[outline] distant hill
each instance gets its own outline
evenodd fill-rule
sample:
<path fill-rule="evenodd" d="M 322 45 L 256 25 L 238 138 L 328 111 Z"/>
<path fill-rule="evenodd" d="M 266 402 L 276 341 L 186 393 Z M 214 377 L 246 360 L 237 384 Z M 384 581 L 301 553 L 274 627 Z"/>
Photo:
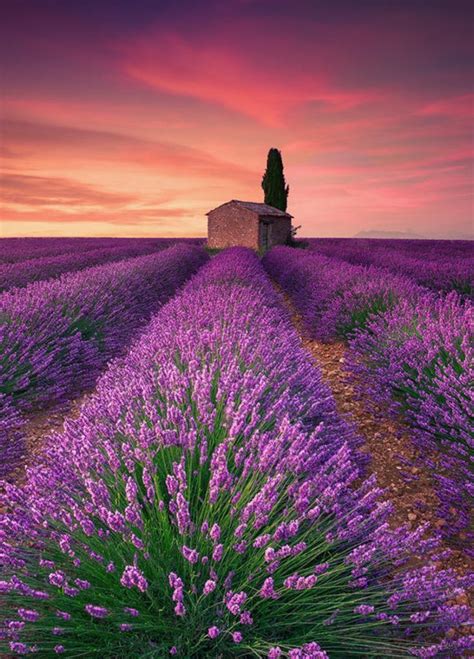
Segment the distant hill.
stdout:
<path fill-rule="evenodd" d="M 404 239 L 426 239 L 426 236 L 425 236 L 410 232 L 385 231 L 379 230 L 368 230 L 359 232 L 352 237 L 357 238 L 371 238 L 390 239 L 388 238 L 397 239 L 395 238 Z"/>

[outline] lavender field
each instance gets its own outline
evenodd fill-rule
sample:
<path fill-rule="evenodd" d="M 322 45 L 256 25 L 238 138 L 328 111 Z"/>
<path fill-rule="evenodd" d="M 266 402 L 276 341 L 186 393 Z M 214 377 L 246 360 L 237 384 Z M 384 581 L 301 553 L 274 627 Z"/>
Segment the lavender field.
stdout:
<path fill-rule="evenodd" d="M 474 652 L 472 597 L 474 583 L 473 314 L 474 246 L 468 241 L 309 239 L 305 248 L 277 246 L 261 256 L 243 247 L 228 248 L 210 256 L 201 240 L 129 239 L 4 239 L 0 245 L 0 655 L 7 657 L 34 654 L 40 657 L 235 657 L 302 658 L 467 657 Z M 63 409 L 61 423 L 38 431 L 37 416 L 55 416 Z"/>

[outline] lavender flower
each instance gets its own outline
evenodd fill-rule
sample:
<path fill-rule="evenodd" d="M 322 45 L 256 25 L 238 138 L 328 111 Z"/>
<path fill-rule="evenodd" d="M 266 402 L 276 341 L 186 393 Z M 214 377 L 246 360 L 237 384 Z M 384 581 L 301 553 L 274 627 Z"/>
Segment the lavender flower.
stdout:
<path fill-rule="evenodd" d="M 452 626 L 470 619 L 465 606 L 453 611 L 452 598 L 463 597 L 470 580 L 440 569 L 428 559 L 437 542 L 421 533 L 388 525 L 389 508 L 381 503 L 382 492 L 364 472 L 367 459 L 360 451 L 361 440 L 340 416 L 319 372 L 308 359 L 279 296 L 264 273 L 256 255 L 241 249 L 224 252 L 206 264 L 178 294 L 160 310 L 126 356 L 113 362 L 99 379 L 96 395 L 46 445 L 40 459 L 29 468 L 24 485 L 7 484 L 2 499 L 1 527 L 2 607 L 9 620 L 16 618 L 19 605 L 29 610 L 31 601 L 41 616 L 41 625 L 27 623 L 29 640 L 42 648 L 55 625 L 49 612 L 59 609 L 70 614 L 62 639 L 66 651 L 89 646 L 105 654 L 138 653 L 147 645 L 166 655 L 175 646 L 181 654 L 207 655 L 216 649 L 225 656 L 272 651 L 323 657 L 336 646 L 338 653 L 384 653 L 387 647 L 402 656 L 411 648 L 429 647 Z M 54 573 L 64 573 L 67 584 L 91 583 L 70 598 L 47 580 L 51 567 L 40 567 L 39 560 L 54 561 Z M 132 612 L 140 612 L 132 631 L 124 636 L 119 627 Z M 354 614 L 354 607 L 368 603 L 377 611 L 373 619 Z M 185 517 L 179 518 L 179 492 L 187 502 Z M 40 589 L 50 595 L 48 600 L 34 599 L 31 593 Z M 412 568 L 413 554 L 425 559 L 424 567 Z M 0 638 L 0 651 L 8 651 L 11 638 Z M 202 596 L 207 582 L 216 583 L 211 595 Z M 443 650 L 447 656 L 456 643 L 449 639 Z M 428 611 L 422 623 L 410 617 Z M 245 553 L 238 552 L 240 541 L 248 543 Z M 238 633 L 246 639 L 236 644 L 232 635 Z M 167 475 L 178 483 L 168 488 Z M 305 642 L 309 638 L 320 639 L 321 644 Z M 137 587 L 143 577 L 149 587 Z"/>
<path fill-rule="evenodd" d="M 204 595 L 207 595 L 214 591 L 216 587 L 216 583 L 213 579 L 208 579 L 205 583 L 204 585 L 203 592 Z"/>
<path fill-rule="evenodd" d="M 109 612 L 108 611 L 105 607 L 97 606 L 90 604 L 88 604 L 84 607 L 86 611 L 90 615 L 95 618 L 102 618 L 107 617 Z"/>
<path fill-rule="evenodd" d="M 38 611 L 21 608 L 18 609 L 18 614 L 24 621 L 33 622 L 37 621 L 39 619 L 39 615 L 40 615 Z"/>
<path fill-rule="evenodd" d="M 129 343 L 138 327 L 146 322 L 153 310 L 159 308 L 174 292 L 207 258 L 203 250 L 191 246 L 180 245 L 161 252 L 86 269 L 76 273 L 64 274 L 59 280 L 48 279 L 48 271 L 44 272 L 45 281 L 35 282 L 23 289 L 13 289 L 0 295 L 0 316 L 5 319 L 0 338 L 0 350 L 4 357 L 0 370 L 0 390 L 8 391 L 9 395 L 0 394 L 0 477 L 7 475 L 9 470 L 13 469 L 23 449 L 22 413 L 36 407 L 61 401 L 91 386 L 109 359 Z M 130 255 L 130 248 L 113 249 L 116 259 Z M 87 263 L 87 253 L 78 255 L 83 268 Z M 131 253 L 143 253 L 143 248 L 132 246 Z M 97 263 L 102 263 L 99 253 Z"/>
<path fill-rule="evenodd" d="M 120 582 L 124 587 L 129 588 L 135 587 L 141 592 L 145 592 L 148 587 L 148 583 L 146 579 L 141 572 L 136 566 L 129 565 L 125 567 Z"/>

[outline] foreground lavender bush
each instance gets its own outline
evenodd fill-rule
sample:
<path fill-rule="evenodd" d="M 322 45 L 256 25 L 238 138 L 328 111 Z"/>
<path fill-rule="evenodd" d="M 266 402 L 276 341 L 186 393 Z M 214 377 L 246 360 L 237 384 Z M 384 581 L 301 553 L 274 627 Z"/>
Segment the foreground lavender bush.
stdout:
<path fill-rule="evenodd" d="M 4 449 L 22 451 L 21 446 L 14 447 L 11 437 L 17 434 L 15 417 L 6 412 L 12 407 L 22 411 L 59 401 L 92 385 L 106 362 L 127 344 L 138 327 L 145 322 L 208 257 L 200 247 L 180 245 L 154 254 L 85 270 L 78 273 L 64 275 L 58 280 L 34 283 L 25 288 L 4 293 L 0 297 L 0 395 L 0 407 L 4 421 L 1 427 L 0 445 L 3 449 L 0 458 L 3 470 L 8 469 L 12 462 L 5 460 Z"/>
<path fill-rule="evenodd" d="M 437 482 L 441 518 L 446 521 L 443 531 L 450 539 L 465 544 L 471 553 L 474 542 L 472 511 L 474 498 L 472 413 L 473 407 L 472 378 L 474 370 L 473 355 L 473 307 L 453 291 L 446 298 L 429 294 L 415 300 L 405 300 L 393 310 L 371 320 L 365 331 L 360 332 L 350 341 L 349 366 L 356 376 L 356 383 L 360 390 L 371 399 L 389 409 L 396 418 L 401 412 L 415 430 L 415 436 Z M 439 457 L 437 463 L 433 463 L 433 448 Z"/>
<path fill-rule="evenodd" d="M 469 639 L 435 642 L 436 635 L 468 618 L 467 607 L 447 603 L 463 594 L 464 581 L 431 565 L 411 570 L 406 563 L 415 551 L 420 556 L 435 543 L 419 540 L 423 531 L 389 530 L 387 519 L 390 509 L 372 479 L 361 482 L 357 438 L 338 417 L 329 391 L 307 359 L 289 319 L 253 253 L 240 249 L 222 253 L 200 271 L 183 292 L 163 308 L 126 358 L 115 362 L 99 381 L 98 394 L 86 404 L 77 420 L 68 422 L 65 433 L 54 436 L 41 464 L 31 470 L 24 490 L 7 485 L 4 504 L 9 510 L 1 519 L 3 576 L 0 601 L 3 619 L 1 648 L 17 655 L 35 651 L 47 655 L 119 657 L 196 657 L 249 656 L 266 657 L 434 656 L 439 650 L 452 656 L 469 646 Z"/>
<path fill-rule="evenodd" d="M 306 252 L 286 247 L 276 247 L 266 254 L 263 260 L 265 269 L 291 297 L 309 332 L 312 336 L 326 342 L 338 339 L 346 339 L 357 330 L 365 327 L 371 316 L 382 313 L 392 308 L 402 299 L 413 299 L 423 292 L 422 288 L 417 286 L 407 278 L 389 274 L 380 268 L 356 266 L 339 259 L 326 257 L 315 252 Z"/>

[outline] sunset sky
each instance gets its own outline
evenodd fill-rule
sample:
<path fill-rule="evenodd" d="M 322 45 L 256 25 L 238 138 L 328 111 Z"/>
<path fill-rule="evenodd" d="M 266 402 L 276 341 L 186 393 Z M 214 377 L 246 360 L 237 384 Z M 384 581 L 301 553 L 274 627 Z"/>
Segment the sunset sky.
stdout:
<path fill-rule="evenodd" d="M 472 140 L 473 82 L 472 19 L 468 2 L 425 0 L 220 0 L 215 2 L 143 0 L 7 0 L 0 11 L 1 101 L 1 235 L 193 236 L 206 235 L 205 212 L 231 198 L 262 201 L 261 180 L 269 147 L 281 148 L 290 192 L 288 208 L 306 236 L 350 236 L 365 230 L 407 231 L 428 237 L 465 237 L 472 233 Z"/>

